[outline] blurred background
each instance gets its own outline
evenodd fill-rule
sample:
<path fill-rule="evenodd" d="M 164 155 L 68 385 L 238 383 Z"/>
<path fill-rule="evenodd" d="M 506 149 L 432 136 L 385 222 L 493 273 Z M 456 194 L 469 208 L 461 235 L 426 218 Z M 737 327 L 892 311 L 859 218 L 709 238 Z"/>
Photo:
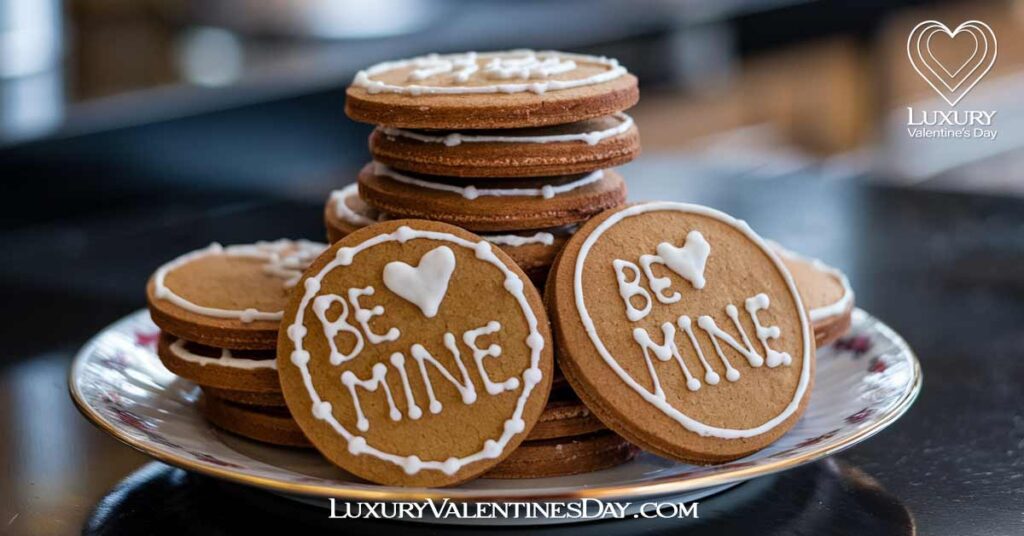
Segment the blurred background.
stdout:
<path fill-rule="evenodd" d="M 343 90 L 357 69 L 380 60 L 424 53 L 531 46 L 603 54 L 620 58 L 641 80 L 643 98 L 633 113 L 641 126 L 645 154 L 691 153 L 695 164 L 720 167 L 726 173 L 784 173 L 814 165 L 824 178 L 881 180 L 933 188 L 975 189 L 1019 196 L 1024 190 L 1017 164 L 1024 158 L 1019 95 L 1024 94 L 1024 48 L 1017 39 L 1024 27 L 1024 3 L 1018 1 L 966 2 L 934 1 L 666 0 L 608 1 L 314 0 L 0 0 L 0 171 L 7 191 L 0 217 L 6 226 L 22 226 L 125 203 L 137 208 L 148 200 L 186 197 L 195 189 L 232 196 L 306 197 L 318 199 L 366 160 L 365 127 L 347 120 L 342 113 Z M 1001 41 L 996 67 L 963 103 L 974 109 L 997 109 L 997 140 L 911 140 L 906 134 L 906 105 L 949 109 L 911 68 L 905 54 L 906 36 L 918 21 L 934 18 L 952 25 L 970 18 L 988 21 Z"/>
<path fill-rule="evenodd" d="M 984 355 L 1003 365 L 1019 363 L 1024 215 L 1024 1 L 806 0 L 517 0 L 0 0 L 0 291 L 6 311 L 0 322 L 0 494 L 0 533 L 76 533 L 100 496 L 145 459 L 88 426 L 67 400 L 65 369 L 78 347 L 101 327 L 142 306 L 145 277 L 165 259 L 215 239 L 227 242 L 288 236 L 322 239 L 321 208 L 329 190 L 348 184 L 369 157 L 365 141 L 371 127 L 350 121 L 343 114 L 344 89 L 358 69 L 379 61 L 427 53 L 530 47 L 607 55 L 618 58 L 641 79 L 641 103 L 631 112 L 640 127 L 644 155 L 625 169 L 632 198 L 692 199 L 734 212 L 771 237 L 842 267 L 850 274 L 860 304 L 887 320 L 918 349 L 929 375 L 946 366 L 953 378 L 962 377 L 961 362 Z M 902 430 L 843 456 L 864 470 L 882 475 L 932 529 L 994 526 L 1019 517 L 1019 486 L 996 497 L 992 472 L 960 474 L 964 457 L 981 458 L 978 437 L 1024 428 L 1024 418 L 1002 410 L 986 419 L 965 412 L 957 440 L 931 437 L 960 405 L 956 383 L 933 382 Z M 905 109 L 951 109 L 912 69 L 906 55 L 907 35 L 917 23 L 930 18 L 953 26 L 971 18 L 989 23 L 1000 42 L 996 66 L 956 109 L 996 110 L 996 140 L 910 139 Z M 1000 368 L 987 381 L 971 400 L 984 408 L 1006 408 L 1014 375 Z M 975 519 L 949 507 L 962 497 L 1014 503 Z M 1005 433 L 988 444 L 996 457 L 1019 453 L 1024 441 L 1004 445 Z M 966 326 L 987 341 L 986 352 L 947 326 Z M 955 475 L 923 485 L 918 475 Z M 903 463 L 918 448 L 921 468 Z M 962 443 L 961 457 L 948 449 Z"/>

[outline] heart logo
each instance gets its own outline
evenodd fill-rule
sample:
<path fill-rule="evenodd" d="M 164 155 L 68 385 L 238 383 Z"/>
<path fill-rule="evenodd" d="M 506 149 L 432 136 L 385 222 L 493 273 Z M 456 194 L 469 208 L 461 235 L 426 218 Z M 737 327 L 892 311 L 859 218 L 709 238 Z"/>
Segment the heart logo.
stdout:
<path fill-rule="evenodd" d="M 680 276 L 689 281 L 695 289 L 702 289 L 705 285 L 704 273 L 706 264 L 710 251 L 710 246 L 701 233 L 695 230 L 689 233 L 682 248 L 676 247 L 666 241 L 661 243 L 656 247 L 657 254 L 665 265 Z"/>
<path fill-rule="evenodd" d="M 997 40 L 991 28 L 983 22 L 975 20 L 966 21 L 952 31 L 945 25 L 933 19 L 919 23 L 911 32 L 907 42 L 907 52 L 909 60 L 917 73 L 951 106 L 955 106 L 991 69 L 997 56 Z M 967 58 L 953 70 L 935 56 L 931 49 L 932 40 L 936 34 L 943 34 L 950 39 L 955 39 L 962 33 L 973 41 L 973 50 Z"/>
<path fill-rule="evenodd" d="M 450 279 L 456 264 L 455 255 L 448 246 L 440 246 L 424 254 L 416 267 L 400 261 L 389 262 L 384 268 L 383 279 L 385 286 L 399 296 L 417 306 L 427 318 L 433 318 L 437 313 L 447 291 Z"/>

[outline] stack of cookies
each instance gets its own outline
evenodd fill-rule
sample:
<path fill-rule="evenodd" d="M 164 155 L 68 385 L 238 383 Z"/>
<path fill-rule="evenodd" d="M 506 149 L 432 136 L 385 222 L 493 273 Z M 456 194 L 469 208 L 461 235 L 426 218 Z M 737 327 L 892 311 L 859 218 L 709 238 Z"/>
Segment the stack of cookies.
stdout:
<path fill-rule="evenodd" d="M 309 444 L 289 413 L 282 394 L 275 361 L 278 331 L 283 310 L 304 270 L 325 249 L 323 244 L 306 241 L 277 240 L 273 242 L 224 246 L 217 244 L 185 254 L 161 266 L 151 277 L 147 286 L 147 299 L 152 319 L 161 329 L 157 350 L 161 360 L 170 371 L 201 386 L 200 410 L 215 425 L 243 436 L 278 445 L 301 446 Z"/>
<path fill-rule="evenodd" d="M 359 73 L 347 93 L 346 111 L 352 119 L 377 125 L 368 142 L 373 161 L 361 170 L 357 183 L 332 193 L 324 210 L 328 239 L 333 243 L 357 229 L 386 219 L 417 218 L 453 224 L 477 233 L 506 252 L 541 289 L 556 255 L 579 224 L 604 210 L 622 205 L 627 194 L 623 178 L 609 168 L 629 162 L 640 153 L 639 133 L 631 117 L 622 112 L 638 102 L 637 80 L 613 59 L 590 56 L 524 51 L 433 55 L 377 65 Z M 536 428 L 510 458 L 488 473 L 490 477 L 520 478 L 586 472 L 625 462 L 637 449 L 609 431 L 581 403 L 556 369 L 556 384 L 549 403 Z"/>
<path fill-rule="evenodd" d="M 627 196 L 623 178 L 610 168 L 631 161 L 640 151 L 638 131 L 631 118 L 622 112 L 638 102 L 637 80 L 613 59 L 554 52 L 511 51 L 507 52 L 435 55 L 379 64 L 359 73 L 347 92 L 346 111 L 352 119 L 377 125 L 368 142 L 373 159 L 358 175 L 358 191 L 355 186 L 333 193 L 324 211 L 329 238 L 332 242 L 354 229 L 385 218 L 418 218 L 449 223 L 477 233 L 509 253 L 537 285 L 542 283 L 555 255 L 579 223 L 606 209 L 621 205 Z"/>

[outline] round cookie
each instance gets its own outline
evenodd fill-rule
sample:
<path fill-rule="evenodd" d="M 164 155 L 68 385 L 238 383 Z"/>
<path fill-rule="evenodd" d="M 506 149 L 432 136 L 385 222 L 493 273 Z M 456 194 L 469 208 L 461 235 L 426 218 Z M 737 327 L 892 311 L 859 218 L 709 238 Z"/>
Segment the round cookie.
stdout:
<path fill-rule="evenodd" d="M 285 313 L 278 350 L 278 369 L 286 403 L 308 438 L 331 462 L 364 479 L 381 484 L 409 486 L 447 486 L 471 479 L 499 463 L 529 434 L 545 406 L 554 370 L 549 325 L 539 295 L 518 266 L 497 247 L 462 229 L 437 222 L 398 220 L 375 224 L 348 235 L 317 259 L 306 273 Z"/>
<path fill-rule="evenodd" d="M 292 288 L 309 262 L 323 250 L 323 244 L 301 240 L 282 240 L 243 245 L 222 246 L 215 243 L 206 248 L 185 254 L 160 267 L 147 283 L 147 302 L 153 321 L 164 331 L 183 339 L 218 348 L 237 349 L 273 349 L 276 344 L 278 327 L 284 306 L 288 303 Z"/>
<path fill-rule="evenodd" d="M 356 230 L 380 221 L 382 216 L 378 211 L 364 202 L 358 195 L 358 183 L 353 183 L 339 190 L 332 191 L 325 207 L 324 219 L 329 243 L 333 243 L 350 233 Z"/>
<path fill-rule="evenodd" d="M 198 401 L 199 412 L 214 425 L 229 432 L 254 440 L 281 446 L 300 447 L 310 447 L 311 445 L 290 415 L 287 408 L 244 406 L 203 394 Z"/>
<path fill-rule="evenodd" d="M 287 406 L 280 390 L 263 392 L 234 390 L 230 389 L 223 389 L 207 386 L 200 386 L 201 390 L 213 397 L 224 400 L 247 406 L 262 406 L 283 407 Z"/>
<path fill-rule="evenodd" d="M 761 449 L 778 439 L 803 413 L 813 384 L 814 346 L 810 323 L 793 279 L 777 256 L 745 223 L 705 206 L 657 201 L 608 211 L 586 223 L 566 246 L 553 269 L 547 288 L 562 371 L 584 403 L 608 426 L 642 448 L 670 458 L 697 463 L 715 463 L 739 458 Z"/>
<path fill-rule="evenodd" d="M 832 343 L 848 331 L 852 322 L 852 314 L 854 307 L 854 293 L 845 274 L 817 259 L 806 257 L 789 250 L 774 242 L 769 243 L 790 271 L 803 298 L 815 334 L 816 344 L 819 348 Z"/>
<path fill-rule="evenodd" d="M 460 226 L 475 231 L 489 232 L 554 227 L 579 223 L 604 210 L 621 205 L 626 199 L 626 186 L 621 176 L 610 170 L 601 170 L 580 176 L 551 177 L 535 180 L 488 179 L 473 180 L 455 179 L 432 176 L 416 176 L 399 172 L 379 163 L 369 163 L 359 174 L 359 193 L 365 202 L 379 210 L 398 217 L 425 218 Z"/>
<path fill-rule="evenodd" d="M 485 239 L 501 248 L 521 267 L 538 287 L 542 286 L 550 266 L 567 239 L 577 229 L 576 224 L 537 230 L 510 231 L 502 233 L 480 235 Z M 325 209 L 325 225 L 329 242 L 334 243 L 355 230 L 380 221 L 385 221 L 387 217 L 364 203 L 358 196 L 357 185 L 353 184 L 343 189 L 332 192 Z"/>
<path fill-rule="evenodd" d="M 485 474 L 483 478 L 502 479 L 519 479 L 552 477 L 586 473 L 614 467 L 630 461 L 639 453 L 639 449 L 621 437 L 611 432 L 605 431 L 577 437 L 524 442 L 510 457 Z"/>
<path fill-rule="evenodd" d="M 167 369 L 179 376 L 201 385 L 237 391 L 260 392 L 281 392 L 277 373 L 276 354 L 275 350 L 232 350 L 215 348 L 184 340 L 164 332 L 159 337 L 157 348 L 158 356 Z"/>
<path fill-rule="evenodd" d="M 387 126 L 378 127 L 370 136 L 369 146 L 375 160 L 398 170 L 430 175 L 461 177 L 543 177 L 584 173 L 626 164 L 640 153 L 639 133 L 631 117 L 619 112 L 612 115 L 559 125 L 521 129 L 450 132 L 411 130 Z"/>
<path fill-rule="evenodd" d="M 358 73 L 346 92 L 345 112 L 353 120 L 402 128 L 425 129 L 505 129 L 569 123 L 622 111 L 636 104 L 639 97 L 637 79 L 614 59 L 551 51 L 514 50 L 488 53 L 433 54 L 410 59 L 380 63 Z"/>
<path fill-rule="evenodd" d="M 567 393 L 553 390 L 547 405 L 538 422 L 527 439 L 528 442 L 547 439 L 570 437 L 582 435 L 607 429 L 571 391 Z"/>

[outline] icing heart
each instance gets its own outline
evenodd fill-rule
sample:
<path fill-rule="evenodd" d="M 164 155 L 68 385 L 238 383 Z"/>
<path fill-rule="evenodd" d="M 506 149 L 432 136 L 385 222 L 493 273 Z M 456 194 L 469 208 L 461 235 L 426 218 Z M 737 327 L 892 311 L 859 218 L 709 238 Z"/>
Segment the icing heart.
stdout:
<path fill-rule="evenodd" d="M 704 273 L 706 264 L 710 251 L 710 245 L 699 231 L 694 230 L 687 235 L 686 242 L 682 248 L 676 247 L 667 242 L 660 243 L 657 247 L 657 253 L 667 267 L 690 282 L 695 289 L 702 289 L 705 285 Z"/>
<path fill-rule="evenodd" d="M 400 261 L 389 262 L 384 268 L 383 279 L 385 286 L 399 296 L 417 306 L 427 318 L 434 318 L 447 291 L 451 276 L 455 268 L 456 262 L 453 251 L 446 246 L 440 246 L 424 254 L 416 267 Z"/>

